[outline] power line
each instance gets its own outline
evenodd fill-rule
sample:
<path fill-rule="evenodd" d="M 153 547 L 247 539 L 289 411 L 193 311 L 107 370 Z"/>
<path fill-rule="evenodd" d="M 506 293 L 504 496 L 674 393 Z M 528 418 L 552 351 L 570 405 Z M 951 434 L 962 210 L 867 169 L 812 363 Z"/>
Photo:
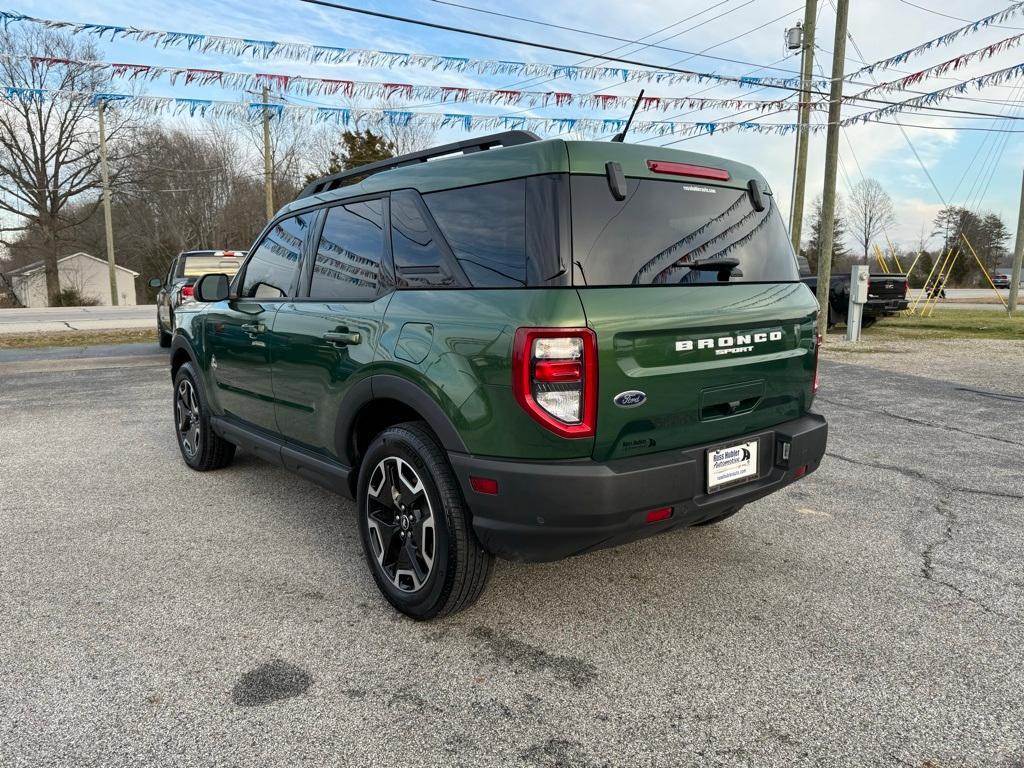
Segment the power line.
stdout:
<path fill-rule="evenodd" d="M 920 5 L 909 0 L 898 0 L 904 4 L 935 15 L 963 22 L 969 23 L 973 20 L 948 14 Z M 1024 30 L 1022 27 L 1015 27 L 1003 25 L 992 25 L 993 28 L 998 28 L 1012 30 Z"/>
<path fill-rule="evenodd" d="M 476 12 L 542 26 L 630 44 L 641 45 L 639 41 L 553 23 L 531 18 L 510 14 L 446 0 L 431 0 L 435 3 L 470 10 Z M 654 43 L 645 45 L 645 47 L 685 54 L 692 56 L 748 66 L 758 66 L 757 63 L 669 47 Z M 775 67 L 762 67 L 790 74 L 799 74 L 793 70 Z M 702 23 L 707 23 L 718 19 L 727 14 L 723 13 Z M 745 3 L 725 13 L 730 13 L 750 3 Z"/>
<path fill-rule="evenodd" d="M 598 58 L 625 64 L 707 78 L 707 73 L 702 73 L 671 66 L 661 66 L 636 60 L 592 53 L 571 48 L 536 42 L 433 22 L 346 5 L 325 0 L 298 0 L 304 3 L 435 29 L 513 44 L 587 57 Z M 972 114 L 992 118 L 993 114 L 915 104 L 913 108 L 946 113 Z M 846 98 L 853 100 L 888 106 L 897 106 L 901 103 L 854 95 Z M 800 94 L 804 90 L 797 86 L 790 86 L 779 83 L 767 83 L 765 87 L 781 89 Z M 741 84 L 746 84 L 741 77 L 714 75 L 714 79 Z M 809 89 L 810 93 L 821 96 L 828 96 L 826 92 Z"/>
<path fill-rule="evenodd" d="M 757 31 L 770 24 L 790 14 L 787 13 L 777 18 L 761 24 L 740 34 L 721 42 L 715 44 L 702 50 L 705 51 L 710 50 L 719 46 L 743 37 Z M 688 60 L 694 58 L 694 55 L 672 63 L 670 66 L 675 66 Z M 583 96 L 590 96 L 602 89 L 596 89 L 593 91 L 584 92 Z M 686 114 L 691 114 L 695 112 L 701 111 L 702 108 L 697 108 L 695 109 L 690 109 Z M 711 21 L 715 19 L 720 18 L 726 14 L 723 13 L 706 21 Z M 520 110 L 516 112 L 511 113 L 513 114 L 520 114 L 530 110 Z M 679 33 L 682 34 L 696 28 L 696 26 Z M 699 98 L 695 96 L 683 97 L 684 98 Z M 756 93 L 757 91 L 763 89 L 757 89 L 752 93 Z M 750 5 L 749 1 L 748 3 L 744 3 L 744 5 Z M 614 134 L 608 134 L 604 138 Z M 697 93 L 701 93 L 705 91 L 700 91 Z M 552 105 L 543 105 L 547 107 Z M 744 6 L 739 6 L 736 8 L 743 7 Z M 730 10 L 737 10 L 735 8 Z M 752 2 L 755 0 L 749 0 Z M 718 87 L 717 85 L 712 87 Z M 710 90 L 709 88 L 704 90 Z"/>
<path fill-rule="evenodd" d="M 641 46 L 631 53 L 635 54 L 657 43 L 641 43 L 646 39 L 667 31 L 732 1 L 733 0 L 720 0 L 719 2 L 641 37 L 639 40 L 617 46 L 602 53 L 601 56 L 615 53 L 633 45 Z M 524 86 L 533 87 L 556 81 L 557 77 L 545 78 L 540 75 L 503 86 L 507 89 L 519 88 Z M 658 40 L 658 44 L 678 37 L 691 31 L 701 25 L 696 25 L 674 33 Z M 572 66 L 580 66 L 600 58 L 600 56 L 591 56 L 580 59 Z M 738 8 L 734 8 L 719 14 L 706 21 L 710 21 L 720 18 Z M 422 107 L 439 106 L 436 102 L 410 106 L 414 109 Z"/>

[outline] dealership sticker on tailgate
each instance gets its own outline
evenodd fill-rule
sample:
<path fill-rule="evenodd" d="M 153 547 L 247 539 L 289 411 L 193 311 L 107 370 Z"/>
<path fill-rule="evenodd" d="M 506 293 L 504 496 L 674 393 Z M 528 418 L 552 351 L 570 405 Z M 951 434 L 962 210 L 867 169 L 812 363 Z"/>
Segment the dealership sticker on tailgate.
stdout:
<path fill-rule="evenodd" d="M 741 444 L 707 451 L 707 461 L 708 493 L 712 493 L 722 487 L 747 478 L 753 479 L 756 475 L 758 467 L 757 454 L 758 442 L 752 441 Z"/>

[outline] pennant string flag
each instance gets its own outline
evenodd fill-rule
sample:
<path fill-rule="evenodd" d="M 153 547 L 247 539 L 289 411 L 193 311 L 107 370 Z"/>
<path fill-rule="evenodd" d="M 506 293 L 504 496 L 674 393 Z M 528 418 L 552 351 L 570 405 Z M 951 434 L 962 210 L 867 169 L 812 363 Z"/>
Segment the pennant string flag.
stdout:
<path fill-rule="evenodd" d="M 928 93 L 874 110 L 868 111 L 843 120 L 841 125 L 845 126 L 875 121 L 899 112 L 921 106 L 929 106 L 950 99 L 967 92 L 972 88 L 979 90 L 988 87 L 1001 84 L 1024 76 L 1024 62 L 974 78 Z"/>
<path fill-rule="evenodd" d="M 905 90 L 924 80 L 936 77 L 940 77 L 951 71 L 957 71 L 975 61 L 982 61 L 1012 48 L 1019 46 L 1024 37 L 1024 33 L 1020 33 L 987 46 L 956 57 L 895 80 L 881 83 L 858 92 L 855 96 L 862 97 L 871 93 L 881 94 Z"/>
<path fill-rule="evenodd" d="M 587 110 L 630 109 L 636 99 L 632 96 L 545 91 L 473 88 L 296 76 L 282 74 L 234 72 L 221 70 L 79 60 L 45 56 L 33 56 L 30 60 L 33 66 L 64 65 L 109 72 L 111 76 L 131 80 L 151 81 L 164 78 L 174 85 L 181 81 L 188 85 L 215 85 L 229 89 L 252 90 L 267 87 L 283 93 L 301 93 L 308 96 L 332 96 L 439 101 L 443 103 L 468 102 L 509 106 L 554 107 L 576 106 Z M 798 108 L 798 102 L 783 100 L 749 100 L 734 98 L 712 98 L 651 96 L 641 99 L 640 110 L 719 109 L 756 109 L 760 111 L 779 111 Z M 811 103 L 814 109 L 827 109 L 827 101 L 816 101 Z M 1 54 L 0 58 L 13 58 Z"/>
<path fill-rule="evenodd" d="M 579 66 L 450 56 L 434 54 L 388 51 L 242 38 L 236 37 L 144 29 L 135 27 L 92 24 L 38 18 L 10 11 L 0 11 L 0 22 L 5 28 L 14 23 L 29 23 L 110 40 L 122 39 L 149 43 L 161 48 L 184 48 L 188 50 L 242 56 L 265 60 L 273 58 L 332 64 L 353 62 L 363 67 L 413 68 L 481 74 L 509 75 L 519 78 L 563 78 L 571 80 L 613 80 L 624 82 L 674 84 L 684 82 L 723 82 L 753 88 L 777 86 L 791 89 L 800 86 L 799 76 L 789 78 L 733 76 L 702 72 L 628 68 L 620 66 Z M 826 88 L 829 80 L 824 79 L 813 82 L 815 87 Z"/>
<path fill-rule="evenodd" d="M 118 108 L 153 115 L 177 115 L 195 117 L 233 117 L 243 119 L 257 119 L 268 111 L 274 119 L 286 115 L 311 124 L 326 123 L 347 127 L 379 129 L 383 126 L 423 125 L 434 129 L 451 128 L 468 131 L 521 129 L 552 135 L 571 133 L 582 136 L 599 136 L 622 128 L 625 120 L 578 117 L 538 117 L 425 112 L 380 108 L 336 107 L 272 103 L 257 101 L 222 101 L 209 99 L 19 88 L 0 84 L 0 101 L 17 102 L 62 99 L 83 100 L 91 104 L 106 102 Z M 798 128 L 797 124 L 744 122 L 698 122 L 635 120 L 630 129 L 638 134 L 653 136 L 691 136 L 736 130 L 767 134 L 788 135 Z M 825 126 L 811 126 L 815 132 Z"/>
<path fill-rule="evenodd" d="M 844 79 L 849 80 L 856 79 L 863 75 L 872 73 L 878 69 L 886 69 L 901 65 L 910 59 L 939 47 L 943 47 L 960 38 L 972 34 L 995 24 L 1000 24 L 1024 12 L 1024 2 L 1017 2 L 1006 8 L 976 21 L 971 22 L 959 28 L 888 58 L 867 65 L 850 74 L 846 75 Z"/>

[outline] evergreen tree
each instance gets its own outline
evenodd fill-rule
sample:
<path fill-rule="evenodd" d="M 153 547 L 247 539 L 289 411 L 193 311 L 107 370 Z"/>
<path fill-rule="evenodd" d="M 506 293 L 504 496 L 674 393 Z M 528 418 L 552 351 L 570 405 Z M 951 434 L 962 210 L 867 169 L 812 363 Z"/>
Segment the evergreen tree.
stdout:
<path fill-rule="evenodd" d="M 806 258 L 812 272 L 816 272 L 818 265 L 818 256 L 821 239 L 822 217 L 822 201 L 819 195 L 812 204 L 812 218 L 810 228 L 810 237 L 804 244 L 800 253 Z M 832 267 L 836 267 L 836 263 L 849 257 L 849 252 L 845 244 L 846 226 L 842 211 L 841 201 L 837 197 L 836 213 L 833 224 Z"/>
<path fill-rule="evenodd" d="M 338 150 L 331 152 L 328 167 L 319 173 L 309 174 L 306 178 L 307 184 L 318 178 L 390 158 L 395 156 L 395 146 L 390 140 L 367 129 L 361 132 L 345 131 L 341 137 L 341 143 Z M 346 182 L 349 184 L 359 182 L 359 177 Z"/>
<path fill-rule="evenodd" d="M 947 206 L 935 218 L 933 235 L 942 238 L 943 246 L 941 254 L 945 255 L 952 249 L 959 252 L 950 272 L 949 285 L 973 284 L 988 285 L 974 256 L 975 252 L 989 274 L 1006 258 L 1009 232 L 1000 217 L 993 213 L 979 214 L 959 206 Z"/>

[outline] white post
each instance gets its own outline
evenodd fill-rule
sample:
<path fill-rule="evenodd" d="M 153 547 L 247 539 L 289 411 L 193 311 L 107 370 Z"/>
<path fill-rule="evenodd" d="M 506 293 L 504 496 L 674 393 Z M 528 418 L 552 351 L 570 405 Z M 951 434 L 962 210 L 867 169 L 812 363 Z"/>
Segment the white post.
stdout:
<path fill-rule="evenodd" d="M 865 265 L 853 265 L 851 273 L 846 337 L 848 341 L 855 342 L 859 341 L 861 336 L 863 306 L 867 300 L 869 276 L 869 267 Z"/>

